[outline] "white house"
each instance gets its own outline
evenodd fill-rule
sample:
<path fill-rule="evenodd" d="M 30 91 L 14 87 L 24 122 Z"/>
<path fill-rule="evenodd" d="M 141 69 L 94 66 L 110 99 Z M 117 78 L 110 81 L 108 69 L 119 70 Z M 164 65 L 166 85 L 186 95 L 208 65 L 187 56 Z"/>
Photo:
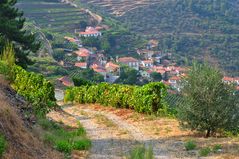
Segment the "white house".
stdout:
<path fill-rule="evenodd" d="M 141 61 L 142 66 L 148 68 L 152 68 L 153 66 L 153 61 L 151 60 L 143 60 L 145 61 Z"/>
<path fill-rule="evenodd" d="M 124 57 L 120 58 L 116 61 L 118 62 L 126 65 L 137 70 L 139 70 L 139 66 L 140 64 L 139 60 L 136 59 L 132 57 Z"/>
<path fill-rule="evenodd" d="M 79 35 L 81 37 L 97 37 L 102 36 L 102 33 L 93 27 L 87 27 L 84 32 L 80 32 Z"/>

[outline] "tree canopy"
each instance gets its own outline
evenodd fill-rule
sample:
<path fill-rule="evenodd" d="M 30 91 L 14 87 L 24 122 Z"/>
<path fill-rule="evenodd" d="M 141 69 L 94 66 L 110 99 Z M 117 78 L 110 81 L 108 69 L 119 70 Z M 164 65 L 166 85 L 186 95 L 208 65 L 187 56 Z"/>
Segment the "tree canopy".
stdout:
<path fill-rule="evenodd" d="M 202 132 L 206 132 L 206 138 L 214 134 L 220 130 L 229 130 L 233 128 L 238 128 L 239 124 L 239 112 L 238 97 L 235 93 L 235 88 L 231 85 L 223 82 L 222 78 L 223 76 L 219 70 L 213 67 L 206 64 L 194 64 L 191 70 L 187 76 L 182 83 L 182 92 L 184 100 L 180 104 L 178 111 L 178 116 L 181 122 L 181 125 L 192 130 L 196 130 Z"/>
<path fill-rule="evenodd" d="M 16 8 L 13 6 L 16 4 L 17 0 L 1 0 L 0 3 L 0 34 L 1 38 L 0 43 L 0 49 L 1 51 L 6 44 L 7 41 L 13 43 L 16 56 L 16 63 L 24 67 L 25 67 L 32 62 L 31 61 L 27 56 L 30 52 L 35 52 L 39 49 L 40 45 L 40 44 L 35 41 L 35 35 L 24 30 L 24 24 L 25 20 L 23 17 L 23 12 L 21 12 Z"/>

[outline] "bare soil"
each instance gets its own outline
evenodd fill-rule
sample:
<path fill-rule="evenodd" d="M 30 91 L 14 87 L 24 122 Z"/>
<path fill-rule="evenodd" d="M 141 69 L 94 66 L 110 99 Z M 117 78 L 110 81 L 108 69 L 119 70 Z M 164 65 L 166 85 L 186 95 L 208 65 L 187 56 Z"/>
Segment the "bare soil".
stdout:
<path fill-rule="evenodd" d="M 71 126 L 76 126 L 79 121 L 86 129 L 88 136 L 91 138 L 93 145 L 87 158 L 94 159 L 108 158 L 111 159 L 125 158 L 131 149 L 137 145 L 145 144 L 146 146 L 153 145 L 154 154 L 156 159 L 193 158 L 199 158 L 199 150 L 202 148 L 209 147 L 211 148 L 217 144 L 222 145 L 222 152 L 210 153 L 207 158 L 214 159 L 214 158 L 237 159 L 239 155 L 239 138 L 212 138 L 204 139 L 201 135 L 180 129 L 179 124 L 175 119 L 157 117 L 136 113 L 131 110 L 123 109 L 117 109 L 110 107 L 105 107 L 98 105 L 70 105 L 62 107 L 63 112 L 53 112 L 49 114 L 49 117 L 59 122 L 59 121 Z M 195 140 L 197 144 L 196 150 L 190 151 L 186 151 L 184 145 L 187 140 Z"/>

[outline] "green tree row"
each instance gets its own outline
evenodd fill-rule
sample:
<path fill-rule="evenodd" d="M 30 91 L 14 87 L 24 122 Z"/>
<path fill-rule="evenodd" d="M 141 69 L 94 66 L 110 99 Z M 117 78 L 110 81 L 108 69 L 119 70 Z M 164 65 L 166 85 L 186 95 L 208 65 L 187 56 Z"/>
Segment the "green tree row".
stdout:
<path fill-rule="evenodd" d="M 119 108 L 126 108 L 133 109 L 138 112 L 152 114 L 154 113 L 162 115 L 167 115 L 168 111 L 167 104 L 163 101 L 166 94 L 167 90 L 165 85 L 156 81 L 155 83 L 151 83 L 140 87 L 134 86 L 115 84 L 101 83 L 97 85 L 85 86 L 78 87 L 68 88 L 65 93 L 65 102 L 70 102 L 68 101 L 79 103 L 98 103 L 107 106 L 111 106 Z"/>

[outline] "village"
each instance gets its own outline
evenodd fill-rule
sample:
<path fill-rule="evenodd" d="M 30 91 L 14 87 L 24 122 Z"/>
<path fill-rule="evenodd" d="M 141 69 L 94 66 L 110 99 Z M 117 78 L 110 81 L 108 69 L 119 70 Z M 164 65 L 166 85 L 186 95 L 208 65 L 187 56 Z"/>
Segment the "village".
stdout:
<path fill-rule="evenodd" d="M 65 36 L 64 38 L 66 42 L 73 43 L 78 46 L 78 50 L 75 51 L 71 50 L 66 50 L 68 56 L 72 56 L 76 59 L 69 63 L 70 62 L 61 61 L 60 64 L 65 67 L 74 67 L 82 70 L 87 69 L 91 69 L 95 72 L 103 76 L 104 82 L 113 83 L 120 78 L 122 68 L 126 66 L 133 69 L 137 71 L 137 77 L 141 81 L 145 80 L 149 82 L 156 81 L 160 81 L 167 85 L 172 90 L 175 92 L 179 92 L 181 87 L 180 86 L 181 79 L 187 75 L 188 68 L 186 67 L 177 66 L 177 64 L 171 60 L 172 53 L 164 53 L 157 49 L 158 45 L 158 40 L 150 40 L 146 46 L 142 49 L 136 49 L 137 54 L 139 58 L 128 56 L 120 57 L 116 56 L 115 58 L 107 57 L 102 50 L 97 50 L 96 48 L 88 47 L 83 46 L 81 42 L 81 37 L 86 38 L 93 37 L 97 38 L 102 36 L 102 30 L 107 28 L 101 26 L 93 27 L 89 26 L 83 31 L 75 29 L 76 37 L 71 37 Z M 229 77 L 225 76 L 222 80 L 227 83 L 232 83 L 236 85 L 236 89 L 239 90 L 239 77 Z M 71 78 L 67 76 L 65 76 L 58 79 L 64 86 L 73 86 L 74 84 Z"/>

